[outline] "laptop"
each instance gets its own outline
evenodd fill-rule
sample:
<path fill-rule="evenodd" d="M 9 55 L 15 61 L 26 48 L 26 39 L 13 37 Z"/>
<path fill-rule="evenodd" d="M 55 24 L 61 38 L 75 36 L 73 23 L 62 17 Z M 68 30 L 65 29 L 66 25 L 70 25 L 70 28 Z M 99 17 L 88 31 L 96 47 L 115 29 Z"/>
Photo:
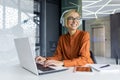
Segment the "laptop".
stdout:
<path fill-rule="evenodd" d="M 27 70 L 37 75 L 39 75 L 51 73 L 63 71 L 67 70 L 67 68 L 65 67 L 61 67 L 63 66 L 59 67 L 61 66 L 58 67 L 52 66 L 47 67 L 43 67 L 43 65 L 41 64 L 36 63 L 35 60 L 35 55 L 34 51 L 32 51 L 30 44 L 29 38 L 27 37 L 23 37 L 25 38 L 18 38 L 14 39 L 15 45 L 18 55 L 19 60 L 22 67 Z"/>

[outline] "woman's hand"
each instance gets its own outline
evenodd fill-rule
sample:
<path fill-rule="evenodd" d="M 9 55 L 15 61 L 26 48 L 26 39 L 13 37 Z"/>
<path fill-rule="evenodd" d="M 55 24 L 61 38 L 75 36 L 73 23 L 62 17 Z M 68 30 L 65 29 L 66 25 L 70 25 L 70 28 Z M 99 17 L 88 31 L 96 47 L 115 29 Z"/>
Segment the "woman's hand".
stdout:
<path fill-rule="evenodd" d="M 46 58 L 45 57 L 37 56 L 35 59 L 36 63 L 42 63 L 46 61 Z"/>
<path fill-rule="evenodd" d="M 45 67 L 50 66 L 63 66 L 63 61 L 51 60 L 46 60 L 44 64 Z"/>

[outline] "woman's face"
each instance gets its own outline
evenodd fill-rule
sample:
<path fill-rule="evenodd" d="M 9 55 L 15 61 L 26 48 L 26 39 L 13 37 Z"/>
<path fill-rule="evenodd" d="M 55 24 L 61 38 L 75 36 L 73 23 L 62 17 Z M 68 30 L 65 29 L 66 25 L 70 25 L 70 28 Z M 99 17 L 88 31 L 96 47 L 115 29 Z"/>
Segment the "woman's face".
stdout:
<path fill-rule="evenodd" d="M 80 15 L 78 13 L 74 12 L 73 12 L 71 13 L 70 13 L 66 20 L 67 20 L 66 23 L 66 27 L 70 30 L 75 30 L 79 27 L 80 23 Z"/>

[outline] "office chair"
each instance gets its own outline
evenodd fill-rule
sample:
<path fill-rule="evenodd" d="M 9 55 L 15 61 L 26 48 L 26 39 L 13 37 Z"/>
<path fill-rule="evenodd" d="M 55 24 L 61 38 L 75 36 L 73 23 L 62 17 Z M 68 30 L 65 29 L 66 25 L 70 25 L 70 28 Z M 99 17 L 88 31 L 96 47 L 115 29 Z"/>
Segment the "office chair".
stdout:
<path fill-rule="evenodd" d="M 92 51 L 90 51 L 90 56 L 95 64 L 97 63 L 97 62 L 94 55 Z"/>

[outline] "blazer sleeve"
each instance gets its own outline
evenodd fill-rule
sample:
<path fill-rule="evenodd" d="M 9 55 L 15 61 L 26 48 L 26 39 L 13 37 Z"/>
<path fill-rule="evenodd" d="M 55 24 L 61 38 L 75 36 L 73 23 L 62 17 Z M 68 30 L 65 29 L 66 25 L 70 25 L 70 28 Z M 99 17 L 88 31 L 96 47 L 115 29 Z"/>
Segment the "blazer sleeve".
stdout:
<path fill-rule="evenodd" d="M 78 57 L 71 60 L 64 60 L 64 66 L 68 67 L 71 66 L 82 66 L 88 63 L 91 63 L 89 64 L 93 63 L 92 59 L 90 58 L 90 54 L 89 50 L 90 46 L 90 37 L 88 32 L 86 32 L 83 37 L 80 44 L 79 44 L 81 47 L 79 51 L 79 56 Z"/>

